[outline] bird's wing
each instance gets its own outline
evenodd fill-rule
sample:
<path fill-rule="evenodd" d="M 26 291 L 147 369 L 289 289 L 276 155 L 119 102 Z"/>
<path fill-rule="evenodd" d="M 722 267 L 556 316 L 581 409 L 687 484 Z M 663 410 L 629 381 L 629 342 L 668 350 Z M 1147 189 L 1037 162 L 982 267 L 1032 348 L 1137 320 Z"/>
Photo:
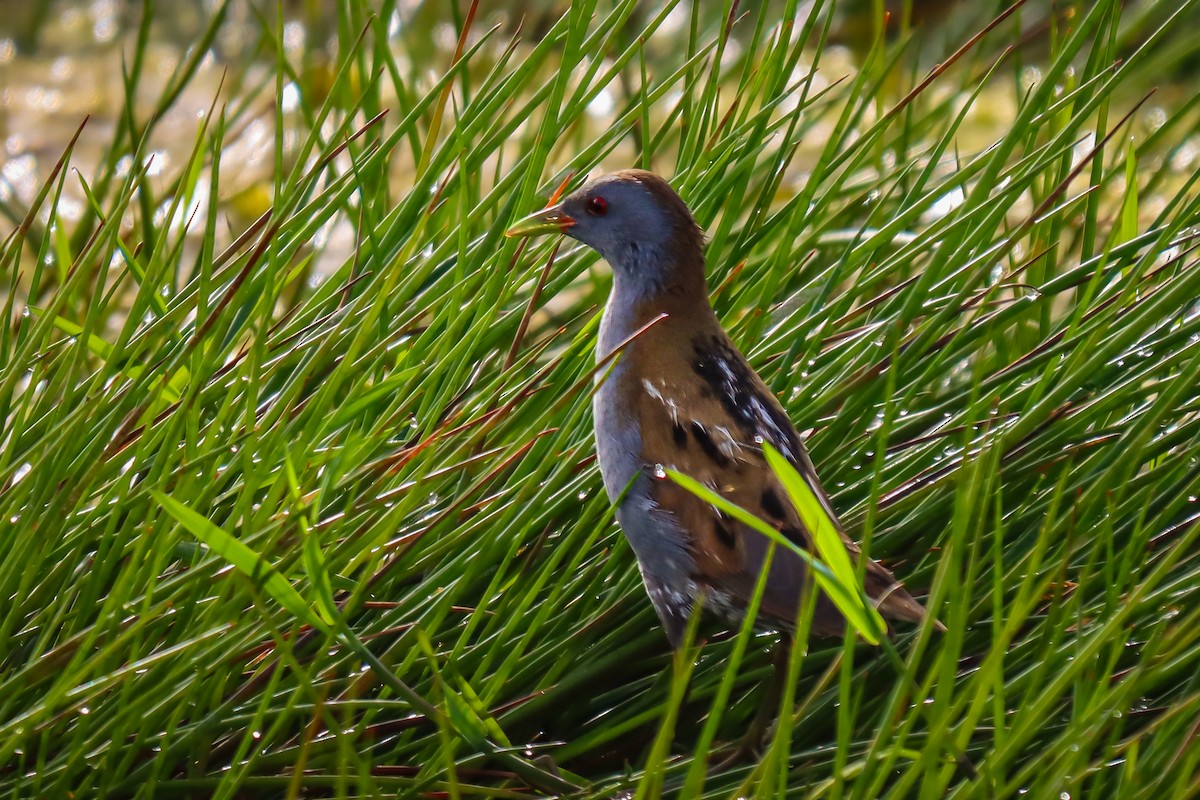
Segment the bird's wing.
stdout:
<path fill-rule="evenodd" d="M 860 549 L 844 532 L 798 435 L 779 403 L 725 336 L 713 336 L 695 344 L 690 376 L 657 377 L 642 370 L 643 389 L 636 404 L 646 462 L 673 468 L 702 483 L 776 528 L 788 539 L 815 554 L 811 538 L 777 477 L 767 464 L 760 445 L 765 441 L 777 449 L 804 478 L 856 559 Z M 734 520 L 672 481 L 659 479 L 649 488 L 654 504 L 674 517 L 680 528 L 690 536 L 698 581 L 709 588 L 709 604 L 729 603 L 733 610 L 751 599 L 770 541 L 755 530 Z M 794 620 L 805 585 L 806 563 L 789 550 L 776 548 L 761 609 L 768 616 L 788 625 Z M 866 591 L 885 616 L 918 621 L 924 617 L 924 609 L 881 564 L 869 560 L 866 567 Z M 827 598 L 821 597 L 814 618 L 814 629 L 834 634 L 842 629 L 842 619 Z"/>

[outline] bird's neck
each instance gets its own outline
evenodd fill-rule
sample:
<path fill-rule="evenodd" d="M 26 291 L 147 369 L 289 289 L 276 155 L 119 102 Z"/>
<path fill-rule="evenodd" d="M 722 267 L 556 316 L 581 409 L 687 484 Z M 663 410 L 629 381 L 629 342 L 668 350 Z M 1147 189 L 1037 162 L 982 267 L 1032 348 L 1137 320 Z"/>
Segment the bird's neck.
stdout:
<path fill-rule="evenodd" d="M 709 302 L 702 258 L 695 264 L 683 264 L 674 269 L 614 270 L 614 282 L 602 320 L 596 358 L 602 359 L 633 337 L 659 339 L 668 333 L 719 325 Z M 659 280 L 652 280 L 658 276 L 666 276 Z M 656 322 L 663 314 L 667 317 Z M 644 334 L 638 333 L 648 327 Z"/>

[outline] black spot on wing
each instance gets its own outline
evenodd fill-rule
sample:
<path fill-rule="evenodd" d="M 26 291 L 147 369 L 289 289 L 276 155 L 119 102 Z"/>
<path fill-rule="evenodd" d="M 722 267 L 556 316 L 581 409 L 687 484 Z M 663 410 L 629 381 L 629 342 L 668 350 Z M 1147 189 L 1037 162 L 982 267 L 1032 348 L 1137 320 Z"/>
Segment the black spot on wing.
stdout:
<path fill-rule="evenodd" d="M 730 549 L 735 549 L 737 542 L 736 537 L 732 530 L 731 531 L 719 518 L 714 525 L 714 529 L 719 541 L 725 546 Z"/>
<path fill-rule="evenodd" d="M 707 430 L 698 422 L 692 421 L 692 434 L 695 439 L 705 454 L 715 463 L 719 466 L 726 466 L 731 463 L 729 458 L 724 454 L 712 439 Z"/>
<path fill-rule="evenodd" d="M 740 428 L 747 440 L 755 441 L 754 436 L 771 444 L 793 463 L 797 463 L 801 445 L 789 419 L 783 413 L 775 399 L 761 394 L 756 385 L 754 374 L 742 356 L 724 338 L 715 336 L 694 341 L 693 371 L 704 381 L 705 389 L 720 400 L 725 410 Z"/>
<path fill-rule="evenodd" d="M 790 541 L 796 544 L 806 550 L 811 550 L 809 545 L 808 538 L 803 530 L 793 527 L 785 527 L 780 530 L 781 534 Z"/>
<path fill-rule="evenodd" d="M 778 520 L 782 520 L 786 518 L 786 514 L 783 506 L 775 490 L 769 487 L 762 491 L 761 500 L 761 504 L 765 512 L 772 517 Z"/>
<path fill-rule="evenodd" d="M 678 448 L 686 448 L 688 441 L 688 437 L 686 429 L 678 422 L 674 422 L 672 428 L 673 441 Z"/>

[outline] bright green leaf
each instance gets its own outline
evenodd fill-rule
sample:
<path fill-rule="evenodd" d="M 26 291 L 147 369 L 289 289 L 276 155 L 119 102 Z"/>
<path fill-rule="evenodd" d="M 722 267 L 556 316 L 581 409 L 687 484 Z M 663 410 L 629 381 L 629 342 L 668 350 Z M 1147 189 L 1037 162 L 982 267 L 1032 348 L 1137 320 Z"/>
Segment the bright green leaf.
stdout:
<path fill-rule="evenodd" d="M 799 515 L 804 528 L 812 537 L 820 557 L 842 584 L 848 587 L 858 587 L 860 583 L 843 539 L 834 522 L 825 511 L 823 505 L 813 490 L 795 468 L 770 443 L 763 443 L 763 449 L 768 464 L 784 486 L 789 498 Z M 879 612 L 860 591 L 863 600 L 862 607 L 877 637 L 886 633 L 886 626 Z"/>
<path fill-rule="evenodd" d="M 314 628 L 328 632 L 329 628 L 286 578 L 254 551 L 203 516 L 163 493 L 158 491 L 151 491 L 152 497 L 186 530 L 215 552 L 252 579 L 259 583 L 264 591 L 300 621 Z"/>
<path fill-rule="evenodd" d="M 864 601 L 862 592 L 843 582 L 824 564 L 769 525 L 738 505 L 734 504 L 694 479 L 674 470 L 667 470 L 668 477 L 690 492 L 752 528 L 780 546 L 785 547 L 803 559 L 812 570 L 819 587 L 827 594 L 845 618 L 865 640 L 872 644 L 878 644 L 879 640 L 876 625 L 870 614 L 875 610 Z"/>

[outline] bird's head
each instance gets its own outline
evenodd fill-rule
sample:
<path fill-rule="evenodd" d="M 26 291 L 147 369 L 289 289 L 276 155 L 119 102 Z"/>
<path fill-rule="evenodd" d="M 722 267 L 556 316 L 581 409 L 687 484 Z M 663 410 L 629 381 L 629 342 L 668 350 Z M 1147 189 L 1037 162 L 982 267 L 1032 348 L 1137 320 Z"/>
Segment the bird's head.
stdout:
<path fill-rule="evenodd" d="M 520 220 L 505 234 L 511 237 L 553 233 L 563 233 L 593 248 L 611 265 L 618 276 L 653 286 L 665 286 L 684 276 L 676 274 L 684 271 L 703 270 L 703 235 L 684 202 L 661 177 L 643 170 L 624 170 L 591 180 L 557 204 Z"/>

